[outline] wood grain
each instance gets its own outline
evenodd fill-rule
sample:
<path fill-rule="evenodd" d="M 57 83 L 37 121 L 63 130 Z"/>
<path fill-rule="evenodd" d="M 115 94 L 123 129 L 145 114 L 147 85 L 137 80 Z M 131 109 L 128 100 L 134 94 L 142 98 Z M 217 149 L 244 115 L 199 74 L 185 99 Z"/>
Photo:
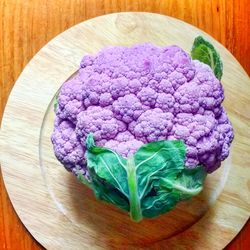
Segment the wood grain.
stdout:
<path fill-rule="evenodd" d="M 232 52 L 245 68 L 249 74 L 250 70 L 249 53 L 249 42 L 248 38 L 249 28 L 249 6 L 246 1 L 146 1 L 46 1 L 41 5 L 40 1 L 10 1 L 1 1 L 0 6 L 2 20 L 2 24 L 0 30 L 0 47 L 1 54 L 0 58 L 1 72 L 0 78 L 1 88 L 1 103 L 0 110 L 1 116 L 8 95 L 15 80 L 23 68 L 35 53 L 48 41 L 53 37 L 74 24 L 89 18 L 106 13 L 121 11 L 149 11 L 162 13 L 176 17 L 191 23 L 204 30 L 213 36 L 223 44 Z M 0 229 L 0 240 L 2 249 L 39 249 L 39 245 L 29 236 L 15 215 L 5 192 L 1 180 Z M 246 249 L 250 242 L 246 240 L 249 227 L 242 232 L 243 240 L 236 241 L 230 248 Z M 210 16 L 215 16 L 212 20 Z"/>

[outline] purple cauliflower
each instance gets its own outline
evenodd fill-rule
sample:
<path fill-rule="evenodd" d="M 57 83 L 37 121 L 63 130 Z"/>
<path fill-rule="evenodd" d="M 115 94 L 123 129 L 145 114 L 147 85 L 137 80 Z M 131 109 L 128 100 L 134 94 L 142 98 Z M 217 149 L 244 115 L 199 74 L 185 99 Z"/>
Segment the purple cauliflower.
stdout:
<path fill-rule="evenodd" d="M 160 140 L 183 140 L 188 148 L 185 162 L 186 168 L 194 168 L 202 164 L 209 174 L 220 166 L 221 162 L 228 156 L 230 145 L 233 139 L 233 128 L 222 105 L 224 97 L 222 85 L 209 66 L 196 60 L 192 60 L 189 55 L 177 46 L 159 47 L 146 43 L 129 48 L 125 47 L 112 47 L 104 49 L 96 55 L 84 57 L 77 75 L 63 84 L 60 90 L 57 100 L 56 117 L 52 140 L 56 157 L 68 170 L 77 174 L 79 171 L 87 176 L 85 157 L 85 140 L 88 133 L 93 133 L 97 145 L 110 148 L 125 157 L 134 153 L 143 144 Z"/>

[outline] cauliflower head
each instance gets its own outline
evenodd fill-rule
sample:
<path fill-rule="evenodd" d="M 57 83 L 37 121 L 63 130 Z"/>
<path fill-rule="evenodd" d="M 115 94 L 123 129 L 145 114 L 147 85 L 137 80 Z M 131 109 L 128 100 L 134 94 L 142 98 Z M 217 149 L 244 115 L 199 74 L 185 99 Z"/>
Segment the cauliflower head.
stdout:
<path fill-rule="evenodd" d="M 63 84 L 57 98 L 56 116 L 53 133 L 51 137 L 56 157 L 68 170 L 76 174 L 80 172 L 87 177 L 88 173 L 86 166 L 85 153 L 86 149 L 85 144 L 86 137 L 89 133 L 93 133 L 97 145 L 110 148 L 125 157 L 134 153 L 144 144 L 155 141 L 164 140 L 183 140 L 187 148 L 185 163 L 186 168 L 195 168 L 199 165 L 203 165 L 209 174 L 220 166 L 221 162 L 228 156 L 230 145 L 233 139 L 233 128 L 222 105 L 224 97 L 223 87 L 209 66 L 197 60 L 192 60 L 188 54 L 177 46 L 159 47 L 145 42 L 130 48 L 124 47 L 114 47 L 106 48 L 95 55 L 88 55 L 83 58 L 77 75 Z"/>

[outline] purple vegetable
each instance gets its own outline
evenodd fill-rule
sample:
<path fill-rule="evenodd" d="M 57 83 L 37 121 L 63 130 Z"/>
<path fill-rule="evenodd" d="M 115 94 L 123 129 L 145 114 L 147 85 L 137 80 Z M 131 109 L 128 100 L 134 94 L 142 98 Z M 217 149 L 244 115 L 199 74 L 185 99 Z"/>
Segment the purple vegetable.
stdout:
<path fill-rule="evenodd" d="M 220 166 L 221 162 L 228 156 L 230 145 L 233 139 L 233 129 L 224 109 L 221 105 L 224 98 L 222 85 L 209 66 L 196 60 L 192 60 L 189 55 L 177 46 L 159 47 L 146 43 L 129 48 L 123 47 L 112 47 L 104 49 L 94 56 L 84 56 L 78 74 L 72 79 L 63 84 L 58 95 L 58 104 L 56 110 L 56 117 L 52 141 L 56 156 L 59 160 L 69 171 L 87 173 L 85 159 L 85 140 L 89 132 L 93 133 L 97 145 L 113 149 L 123 156 L 126 157 L 134 153 L 143 144 L 160 140 L 183 140 L 187 148 L 185 163 L 187 168 L 194 168 L 199 165 L 203 165 L 209 174 Z"/>

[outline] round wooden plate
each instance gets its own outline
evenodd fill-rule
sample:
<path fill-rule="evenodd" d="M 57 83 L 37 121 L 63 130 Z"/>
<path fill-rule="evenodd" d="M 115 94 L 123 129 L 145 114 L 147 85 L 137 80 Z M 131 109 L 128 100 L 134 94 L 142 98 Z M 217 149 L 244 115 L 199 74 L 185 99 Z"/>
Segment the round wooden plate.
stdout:
<path fill-rule="evenodd" d="M 240 230 L 249 217 L 249 207 L 250 201 L 249 192 L 250 174 L 249 170 L 250 158 L 250 108 L 250 86 L 249 78 L 235 58 L 220 44 L 203 32 L 196 28 L 179 20 L 157 14 L 145 13 L 118 13 L 95 18 L 79 24 L 60 34 L 39 51 L 26 67 L 17 81 L 9 98 L 2 121 L 1 142 L 1 161 L 4 181 L 11 200 L 18 215 L 31 234 L 45 247 L 49 249 L 137 249 L 145 247 L 151 249 L 223 249 Z M 116 45 L 129 46 L 144 42 L 150 42 L 160 46 L 175 44 L 190 52 L 194 38 L 198 35 L 202 35 L 210 40 L 220 52 L 224 65 L 224 74 L 222 80 L 226 97 L 224 105 L 234 126 L 235 136 L 229 159 L 225 161 L 220 169 L 207 178 L 204 190 L 200 195 L 190 201 L 181 203 L 171 212 L 152 220 L 144 220 L 139 223 L 131 222 L 127 214 L 112 206 L 96 200 L 91 191 L 78 182 L 72 175 L 64 170 L 54 156 L 50 138 L 54 117 L 52 105 L 53 97 L 63 82 L 77 71 L 81 59 L 84 55 L 97 52 L 104 47 Z"/>

